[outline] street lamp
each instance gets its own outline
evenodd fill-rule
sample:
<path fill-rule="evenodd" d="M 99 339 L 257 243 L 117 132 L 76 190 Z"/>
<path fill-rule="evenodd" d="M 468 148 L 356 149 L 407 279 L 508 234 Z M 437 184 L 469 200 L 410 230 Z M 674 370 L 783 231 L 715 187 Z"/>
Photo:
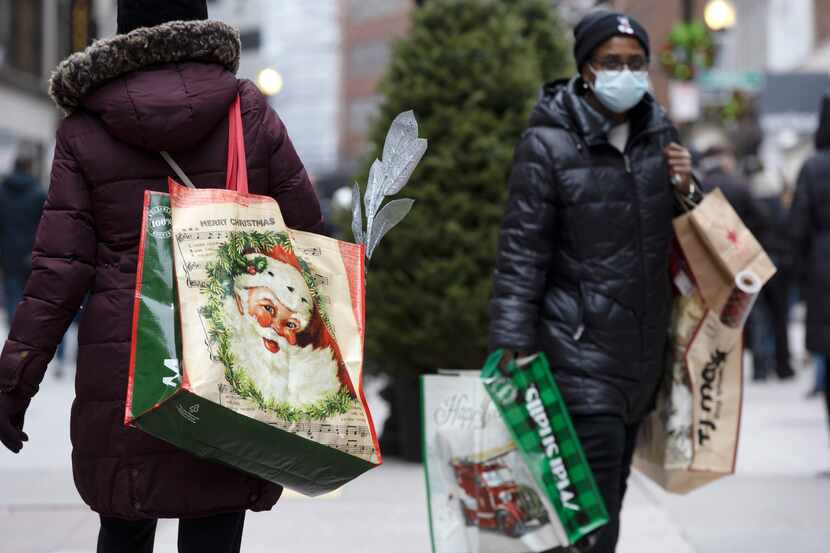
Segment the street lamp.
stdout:
<path fill-rule="evenodd" d="M 736 21 L 736 11 L 733 5 L 727 0 L 711 0 L 707 5 L 704 11 L 704 19 L 708 27 L 714 31 L 720 31 L 728 29 L 734 26 Z"/>
<path fill-rule="evenodd" d="M 332 196 L 332 202 L 337 209 L 346 210 L 352 206 L 353 196 L 353 188 L 346 186 L 337 189 Z"/>
<path fill-rule="evenodd" d="M 277 94 L 282 90 L 284 83 L 282 75 L 275 69 L 269 67 L 261 70 L 257 76 L 257 85 L 261 92 L 267 96 L 273 96 Z"/>

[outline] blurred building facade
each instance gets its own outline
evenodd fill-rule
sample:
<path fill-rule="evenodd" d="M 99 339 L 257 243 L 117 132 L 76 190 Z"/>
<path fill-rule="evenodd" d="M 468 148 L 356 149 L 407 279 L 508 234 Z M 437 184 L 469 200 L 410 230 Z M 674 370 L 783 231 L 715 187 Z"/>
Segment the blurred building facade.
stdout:
<path fill-rule="evenodd" d="M 68 1 L 18 0 L 0 0 L 0 113 L 4 114 L 0 120 L 0 175 L 9 172 L 16 156 L 23 155 L 36 160 L 35 166 L 39 177 L 43 178 L 59 114 L 48 97 L 46 81 L 51 70 L 71 48 L 70 19 L 72 3 Z"/>
<path fill-rule="evenodd" d="M 764 194 L 775 194 L 784 187 L 793 186 L 803 162 L 812 151 L 813 135 L 817 127 L 821 97 L 830 91 L 830 0 L 731 0 L 736 10 L 736 21 L 733 28 L 717 34 L 719 49 L 715 72 L 737 82 L 746 81 L 747 75 L 756 75 L 757 88 L 746 88 L 745 93 L 754 100 L 759 136 L 758 156 L 763 170 L 754 177 L 757 192 Z"/>
<path fill-rule="evenodd" d="M 343 40 L 342 57 L 343 77 L 342 81 L 340 159 L 342 168 L 353 171 L 358 161 L 366 154 L 369 128 L 381 99 L 377 89 L 391 56 L 394 42 L 407 34 L 411 23 L 411 13 L 418 3 L 414 0 L 342 0 L 342 14 Z"/>
<path fill-rule="evenodd" d="M 270 98 L 286 124 L 296 147 L 312 175 L 323 175 L 336 170 L 339 165 L 341 93 L 341 0 L 316 0 L 312 2 L 274 2 L 270 0 L 208 0 L 210 16 L 240 28 L 243 49 L 239 76 L 255 80 L 262 69 L 271 68 L 278 71 L 284 83 L 280 92 Z M 39 158 L 38 171 L 42 180 L 47 177 L 57 124 L 62 116 L 48 97 L 48 78 L 57 63 L 72 52 L 83 48 L 95 38 L 113 36 L 116 32 L 117 0 L 0 0 L 0 111 L 4 116 L 0 121 L 0 174 L 7 172 L 19 152 Z"/>
<path fill-rule="evenodd" d="M 0 112 L 3 116 L 0 120 L 0 175 L 9 171 L 16 157 L 20 155 L 34 159 L 35 174 L 45 186 L 51 162 L 55 131 L 63 115 L 48 97 L 48 79 L 58 63 L 73 52 L 83 49 L 103 32 L 114 33 L 116 0 L 0 0 Z"/>
<path fill-rule="evenodd" d="M 316 0 L 312 2 L 259 0 L 208 0 L 210 18 L 224 21 L 240 29 L 242 52 L 239 76 L 256 81 L 261 71 L 265 69 L 275 70 L 281 80 L 279 91 L 269 98 L 271 103 L 285 123 L 296 149 L 313 177 L 319 177 L 335 171 L 338 166 L 340 84 L 341 80 L 340 48 L 341 40 L 340 13 L 340 0 Z"/>

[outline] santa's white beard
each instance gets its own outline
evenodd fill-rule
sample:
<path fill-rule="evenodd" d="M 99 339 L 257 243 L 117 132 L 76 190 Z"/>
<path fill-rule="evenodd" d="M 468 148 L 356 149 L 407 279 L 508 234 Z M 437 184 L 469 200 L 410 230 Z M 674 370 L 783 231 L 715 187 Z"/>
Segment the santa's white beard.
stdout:
<path fill-rule="evenodd" d="M 244 372 L 263 395 L 264 399 L 288 404 L 293 407 L 302 407 L 319 401 L 323 396 L 339 389 L 338 367 L 332 348 L 313 349 L 312 345 L 304 347 L 293 346 L 271 328 L 263 328 L 251 317 L 241 315 L 233 298 L 229 298 L 225 304 L 226 323 L 231 331 L 230 348 L 235 360 L 235 370 Z M 276 354 L 265 349 L 263 338 L 273 341 L 280 347 Z"/>

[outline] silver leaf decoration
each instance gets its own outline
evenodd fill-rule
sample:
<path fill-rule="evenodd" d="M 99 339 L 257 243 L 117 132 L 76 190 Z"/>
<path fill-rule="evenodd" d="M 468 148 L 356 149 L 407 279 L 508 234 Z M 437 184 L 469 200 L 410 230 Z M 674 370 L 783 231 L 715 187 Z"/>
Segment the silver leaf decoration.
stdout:
<path fill-rule="evenodd" d="M 383 190 L 383 185 L 385 168 L 382 160 L 376 159 L 373 163 L 370 169 L 365 197 L 365 203 L 367 223 L 367 239 L 371 232 L 373 220 L 384 197 Z"/>
<path fill-rule="evenodd" d="M 384 199 L 401 191 L 411 177 L 416 167 L 425 154 L 428 146 L 427 140 L 418 137 L 418 124 L 412 110 L 399 114 L 394 120 L 385 140 L 381 159 L 376 159 L 370 169 L 363 203 L 365 207 L 366 231 L 363 233 L 363 215 L 361 211 L 360 190 L 359 185 L 355 182 L 352 201 L 352 230 L 357 244 L 366 244 L 366 256 L 370 259 L 381 240 L 390 230 L 401 222 L 410 211 L 414 203 L 413 199 L 401 199 L 391 201 L 381 209 Z"/>
<path fill-rule="evenodd" d="M 407 182 L 427 150 L 427 141 L 418 137 L 418 125 L 412 110 L 399 114 L 393 121 L 384 143 L 382 160 L 376 160 L 371 167 L 365 200 L 367 223 L 367 242 L 372 234 L 373 221 L 385 197 L 397 194 Z"/>
<path fill-rule="evenodd" d="M 410 211 L 414 203 L 413 199 L 397 199 L 389 202 L 379 212 L 374 222 L 375 224 L 374 230 L 369 239 L 367 246 L 367 258 L 371 259 L 376 248 L 382 239 L 388 232 L 402 221 Z"/>
<path fill-rule="evenodd" d="M 360 189 L 359 185 L 356 181 L 353 188 L 352 203 L 352 211 L 353 215 L 352 222 L 352 229 L 355 241 L 358 244 L 364 244 L 362 211 L 361 206 Z"/>
<path fill-rule="evenodd" d="M 412 110 L 399 114 L 395 119 L 385 141 L 382 160 L 385 165 L 393 167 L 397 171 L 389 171 L 389 180 L 385 182 L 384 195 L 389 196 L 399 193 L 408 180 L 423 157 L 427 149 L 427 140 L 418 138 L 418 125 Z"/>

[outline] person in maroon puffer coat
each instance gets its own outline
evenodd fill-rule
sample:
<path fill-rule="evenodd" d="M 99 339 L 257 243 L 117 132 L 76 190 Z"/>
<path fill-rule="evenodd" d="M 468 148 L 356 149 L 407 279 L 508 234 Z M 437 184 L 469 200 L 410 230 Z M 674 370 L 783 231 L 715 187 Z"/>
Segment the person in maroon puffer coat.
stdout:
<path fill-rule="evenodd" d="M 152 551 L 156 518 L 180 518 L 180 551 L 239 552 L 245 510 L 271 510 L 282 492 L 280 487 L 216 463 L 200 460 L 123 423 L 129 366 L 132 311 L 144 190 L 166 191 L 171 171 L 158 152 L 169 151 L 198 187 L 224 188 L 228 137 L 227 110 L 238 94 L 241 98 L 250 192 L 276 198 L 288 227 L 319 233 L 324 226 L 316 195 L 283 124 L 253 83 L 236 79 L 240 48 L 238 31 L 222 23 L 208 20 L 205 0 L 119 0 L 118 35 L 96 43 L 61 63 L 51 79 L 51 96 L 68 114 L 59 126 L 50 189 L 34 247 L 31 274 L 0 359 L 0 440 L 16 453 L 28 438 L 22 431 L 25 412 L 68 325 L 89 293 L 80 324 L 76 395 L 71 414 L 72 461 L 75 482 L 82 499 L 102 517 L 98 551 Z"/>

